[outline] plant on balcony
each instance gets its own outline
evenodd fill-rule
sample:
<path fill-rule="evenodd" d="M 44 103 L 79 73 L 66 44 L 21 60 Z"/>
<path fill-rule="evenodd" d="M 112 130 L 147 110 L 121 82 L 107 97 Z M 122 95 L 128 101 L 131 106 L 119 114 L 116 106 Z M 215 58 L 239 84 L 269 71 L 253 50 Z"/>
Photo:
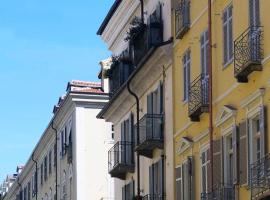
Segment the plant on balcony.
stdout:
<path fill-rule="evenodd" d="M 125 39 L 125 41 L 133 41 L 140 33 L 144 31 L 146 26 L 139 17 L 136 17 L 131 21 L 129 30 L 127 31 L 127 35 Z"/>

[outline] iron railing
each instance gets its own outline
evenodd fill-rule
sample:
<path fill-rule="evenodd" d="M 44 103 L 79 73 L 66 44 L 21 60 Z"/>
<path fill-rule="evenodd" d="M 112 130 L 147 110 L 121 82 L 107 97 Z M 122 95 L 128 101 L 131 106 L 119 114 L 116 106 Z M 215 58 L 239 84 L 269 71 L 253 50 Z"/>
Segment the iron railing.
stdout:
<path fill-rule="evenodd" d="M 189 0 L 184 0 L 183 2 L 179 3 L 178 9 L 177 7 L 175 10 L 175 35 L 177 39 L 182 39 L 185 33 L 189 30 L 190 26 L 190 4 Z"/>
<path fill-rule="evenodd" d="M 149 52 L 152 47 L 162 42 L 163 40 L 163 25 L 161 21 L 154 21 L 147 25 L 145 25 L 145 26 L 141 33 L 140 33 L 133 39 L 131 43 L 131 47 L 133 50 L 133 63 L 136 67 L 144 57 Z"/>
<path fill-rule="evenodd" d="M 139 124 L 139 130 L 140 135 L 138 135 L 136 131 L 137 129 L 137 123 L 135 126 L 135 137 L 136 147 L 148 141 L 163 141 L 163 114 L 146 114 L 140 119 Z"/>
<path fill-rule="evenodd" d="M 166 199 L 166 195 L 162 194 L 147 194 L 149 195 L 145 195 L 142 199 L 143 200 L 165 200 Z"/>
<path fill-rule="evenodd" d="M 253 71 L 261 71 L 260 67 L 256 67 L 256 66 L 261 65 L 261 62 L 263 58 L 263 49 L 262 45 L 263 35 L 262 27 L 256 26 L 251 26 L 242 33 L 234 42 L 234 73 L 235 77 L 241 77 L 241 76 L 245 77 Z M 254 69 L 251 67 L 255 67 L 255 68 Z"/>
<path fill-rule="evenodd" d="M 269 154 L 257 161 L 252 164 L 251 163 L 250 171 L 251 169 L 250 178 L 250 182 L 252 198 L 264 193 L 270 191 L 270 154 Z"/>
<path fill-rule="evenodd" d="M 233 185 L 227 185 L 221 184 L 215 187 L 214 188 L 212 192 L 205 192 L 201 193 L 201 200 L 234 200 L 235 198 L 235 190 Z"/>
<path fill-rule="evenodd" d="M 134 165 L 134 144 L 131 142 L 123 141 L 119 141 L 109 150 L 108 155 L 108 168 L 109 172 L 110 172 L 118 166 L 120 165 L 125 166 L 130 166 Z"/>
<path fill-rule="evenodd" d="M 197 121 L 199 117 L 202 112 L 208 112 L 209 102 L 209 94 L 208 92 L 209 80 L 208 76 L 199 75 L 193 82 L 192 81 L 189 91 L 189 97 L 188 108 L 189 116 L 192 120 Z"/>

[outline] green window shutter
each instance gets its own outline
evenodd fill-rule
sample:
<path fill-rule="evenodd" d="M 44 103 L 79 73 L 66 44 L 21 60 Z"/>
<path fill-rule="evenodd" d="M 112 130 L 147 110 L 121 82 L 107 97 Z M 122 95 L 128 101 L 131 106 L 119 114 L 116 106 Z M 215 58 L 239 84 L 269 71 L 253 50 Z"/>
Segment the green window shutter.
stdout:
<path fill-rule="evenodd" d="M 222 140 L 220 139 L 218 140 L 214 140 L 213 143 L 213 175 L 214 173 L 213 181 L 213 185 L 216 186 L 220 184 L 221 183 L 221 179 L 222 173 L 221 174 L 222 168 L 221 166 L 222 162 L 222 157 L 221 150 Z"/>

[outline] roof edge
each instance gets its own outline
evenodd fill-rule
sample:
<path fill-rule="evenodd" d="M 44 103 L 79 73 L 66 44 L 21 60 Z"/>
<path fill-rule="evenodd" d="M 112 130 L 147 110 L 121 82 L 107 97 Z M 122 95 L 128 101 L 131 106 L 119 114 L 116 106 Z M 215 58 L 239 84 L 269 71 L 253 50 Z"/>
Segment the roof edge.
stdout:
<path fill-rule="evenodd" d="M 122 0 L 115 0 L 114 4 L 112 6 L 106 16 L 99 28 L 96 34 L 98 35 L 102 35 L 110 20 L 119 6 L 121 4 Z"/>

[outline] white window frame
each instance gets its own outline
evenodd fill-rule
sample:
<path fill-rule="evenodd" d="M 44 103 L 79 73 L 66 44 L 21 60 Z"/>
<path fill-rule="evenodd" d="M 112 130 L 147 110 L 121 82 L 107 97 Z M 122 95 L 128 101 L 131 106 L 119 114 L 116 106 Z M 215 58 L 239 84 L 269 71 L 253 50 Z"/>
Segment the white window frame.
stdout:
<path fill-rule="evenodd" d="M 229 155 L 233 155 L 233 130 L 231 130 L 223 136 L 224 154 L 224 160 L 223 158 L 224 165 L 223 163 L 224 171 L 224 178 L 225 184 L 229 184 L 229 179 L 228 181 L 229 175 L 228 173 L 229 169 L 228 171 L 229 165 L 228 161 L 229 159 Z M 230 137 L 232 141 L 232 142 L 231 146 L 232 145 L 230 149 L 228 149 L 229 144 L 228 143 L 228 138 Z M 233 184 L 233 173 L 231 179 L 232 179 L 230 184 Z M 233 163 L 233 160 L 232 161 Z"/>
<path fill-rule="evenodd" d="M 191 52 L 189 48 L 185 53 L 184 53 L 182 62 L 183 68 L 183 84 L 184 82 L 183 87 L 183 101 L 186 102 L 189 100 L 189 96 L 190 80 L 190 74 L 191 58 Z"/>
<path fill-rule="evenodd" d="M 210 163 L 210 160 L 207 160 L 207 151 L 209 150 L 210 146 L 209 144 L 207 145 L 201 149 L 200 156 L 201 168 L 200 172 L 201 170 L 201 182 L 200 180 L 201 186 L 201 193 L 205 193 L 205 192 L 207 193 L 208 192 L 207 188 L 208 190 L 207 186 L 208 188 L 208 180 L 207 167 Z M 204 177 L 206 177 L 205 181 L 206 185 L 206 191 L 203 191 L 203 167 L 206 167 L 205 173 L 206 171 L 206 176 Z M 204 164 L 202 161 L 202 154 L 205 153 L 206 153 L 206 161 Z"/>
<path fill-rule="evenodd" d="M 255 154 L 257 153 L 256 150 L 256 139 L 260 139 L 261 135 L 260 131 L 256 131 L 254 130 L 258 127 L 254 127 L 255 124 L 258 119 L 260 124 L 260 113 L 256 113 L 255 115 L 248 119 L 248 123 L 249 137 L 251 141 L 250 140 L 249 145 L 250 153 L 251 151 L 249 158 L 250 156 L 250 162 L 251 164 L 255 162 L 261 158 L 262 158 L 261 148 L 263 148 L 260 145 L 260 158 L 257 158 Z"/>
<path fill-rule="evenodd" d="M 233 8 L 232 4 L 229 4 L 224 10 L 222 14 L 223 15 L 222 17 L 223 35 L 223 66 L 224 68 L 228 66 L 233 60 L 233 26 Z M 232 38 L 230 39 L 230 27 L 229 29 L 230 23 L 232 27 L 231 28 L 232 33 L 231 36 Z M 226 33 L 226 50 L 225 47 L 225 41 L 224 39 L 225 35 L 225 31 Z M 226 12 L 226 19 L 224 19 L 224 15 Z M 230 46 L 232 46 L 232 47 L 231 51 L 232 51 L 230 54 Z M 230 13 L 230 9 L 232 9 L 231 16 Z M 225 57 L 225 52 L 227 55 L 226 59 Z M 232 43 L 232 44 L 230 44 L 230 40 Z M 231 54 L 231 58 L 230 56 Z"/>
<path fill-rule="evenodd" d="M 184 196 L 184 192 L 183 191 L 184 187 L 183 180 L 183 165 L 180 165 L 176 167 L 176 169 L 180 168 L 181 177 L 176 179 L 176 183 L 179 182 L 180 182 L 181 193 L 180 194 L 180 200 L 183 200 Z M 176 190 L 178 189 L 177 187 Z"/>

